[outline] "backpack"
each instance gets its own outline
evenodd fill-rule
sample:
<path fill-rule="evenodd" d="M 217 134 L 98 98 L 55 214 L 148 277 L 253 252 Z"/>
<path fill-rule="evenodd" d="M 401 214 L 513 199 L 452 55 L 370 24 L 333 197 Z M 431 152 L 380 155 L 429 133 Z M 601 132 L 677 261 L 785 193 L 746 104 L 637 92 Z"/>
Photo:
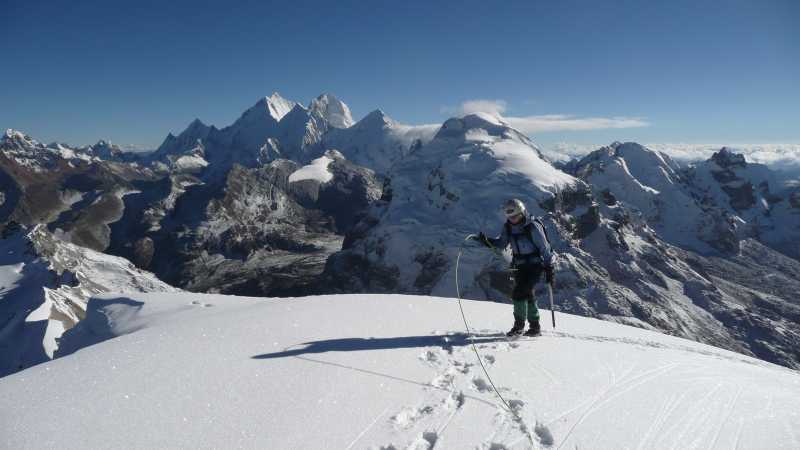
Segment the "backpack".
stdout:
<path fill-rule="evenodd" d="M 531 216 L 532 220 L 523 227 L 523 231 L 527 236 L 530 241 L 534 247 L 537 247 L 537 255 L 542 254 L 532 237 L 532 228 L 534 222 L 540 225 L 543 231 L 544 237 L 547 244 L 551 246 L 550 240 L 543 222 L 537 217 Z M 515 244 L 517 239 L 512 232 L 512 227 L 510 222 L 506 221 L 505 226 L 506 232 L 510 239 L 514 239 Z M 519 249 L 518 243 L 517 248 Z"/>

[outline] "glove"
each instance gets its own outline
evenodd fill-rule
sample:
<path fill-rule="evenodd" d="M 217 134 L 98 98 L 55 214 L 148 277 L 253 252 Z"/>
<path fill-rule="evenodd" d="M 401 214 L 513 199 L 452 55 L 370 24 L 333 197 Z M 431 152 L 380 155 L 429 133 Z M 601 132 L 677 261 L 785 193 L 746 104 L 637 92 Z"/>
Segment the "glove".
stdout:
<path fill-rule="evenodd" d="M 544 270 L 546 282 L 551 285 L 554 283 L 554 270 L 553 266 L 545 266 Z"/>
<path fill-rule="evenodd" d="M 480 232 L 478 235 L 472 234 L 467 237 L 468 240 L 473 240 L 479 242 L 488 247 L 490 246 L 490 243 L 488 239 L 483 232 Z"/>

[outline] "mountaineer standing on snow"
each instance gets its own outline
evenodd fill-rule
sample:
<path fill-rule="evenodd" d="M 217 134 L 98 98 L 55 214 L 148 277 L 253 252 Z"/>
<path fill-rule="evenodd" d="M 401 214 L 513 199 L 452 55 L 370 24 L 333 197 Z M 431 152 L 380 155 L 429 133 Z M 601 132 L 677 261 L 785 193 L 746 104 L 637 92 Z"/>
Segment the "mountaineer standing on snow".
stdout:
<path fill-rule="evenodd" d="M 540 334 L 539 311 L 532 291 L 544 271 L 547 283 L 553 283 L 552 251 L 545 230 L 541 221 L 533 216 L 528 216 L 524 203 L 517 198 L 505 202 L 504 211 L 507 220 L 499 237 L 490 239 L 481 232 L 472 238 L 491 248 L 496 248 L 502 250 L 511 245 L 513 255 L 512 266 L 514 273 L 514 287 L 512 292 L 514 324 L 507 336 L 519 335 L 523 333 L 526 317 L 530 324 L 529 330 L 523 334 L 527 336 L 536 336 Z"/>

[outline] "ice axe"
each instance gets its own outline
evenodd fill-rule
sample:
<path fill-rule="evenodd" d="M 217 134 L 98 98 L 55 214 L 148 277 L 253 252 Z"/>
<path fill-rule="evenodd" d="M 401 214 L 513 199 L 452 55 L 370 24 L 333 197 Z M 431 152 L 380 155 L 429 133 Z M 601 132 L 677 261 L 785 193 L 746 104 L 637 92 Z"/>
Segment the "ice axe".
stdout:
<path fill-rule="evenodd" d="M 554 309 L 553 290 L 553 284 L 555 284 L 551 281 L 550 283 L 547 283 L 549 295 L 552 324 L 554 329 L 556 328 L 555 317 Z"/>

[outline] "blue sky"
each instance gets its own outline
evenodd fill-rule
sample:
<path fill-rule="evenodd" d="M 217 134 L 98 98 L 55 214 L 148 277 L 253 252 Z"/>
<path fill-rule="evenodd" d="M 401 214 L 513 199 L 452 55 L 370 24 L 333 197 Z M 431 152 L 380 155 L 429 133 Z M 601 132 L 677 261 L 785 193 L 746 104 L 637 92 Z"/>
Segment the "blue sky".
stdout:
<path fill-rule="evenodd" d="M 185 2 L 117 1 L 51 2 L 2 0 L 3 25 L 0 29 L 0 99 L 0 127 L 22 130 L 41 140 L 83 144 L 106 138 L 118 143 L 156 147 L 169 131 L 179 132 L 195 117 L 219 127 L 232 123 L 241 112 L 272 91 L 305 103 L 322 92 L 331 92 L 350 105 L 356 120 L 377 107 L 405 124 L 438 123 L 480 100 L 527 128 L 537 142 L 607 143 L 617 139 L 645 142 L 800 142 L 800 1 L 764 1 L 576 2 L 572 1 L 350 2 Z"/>

